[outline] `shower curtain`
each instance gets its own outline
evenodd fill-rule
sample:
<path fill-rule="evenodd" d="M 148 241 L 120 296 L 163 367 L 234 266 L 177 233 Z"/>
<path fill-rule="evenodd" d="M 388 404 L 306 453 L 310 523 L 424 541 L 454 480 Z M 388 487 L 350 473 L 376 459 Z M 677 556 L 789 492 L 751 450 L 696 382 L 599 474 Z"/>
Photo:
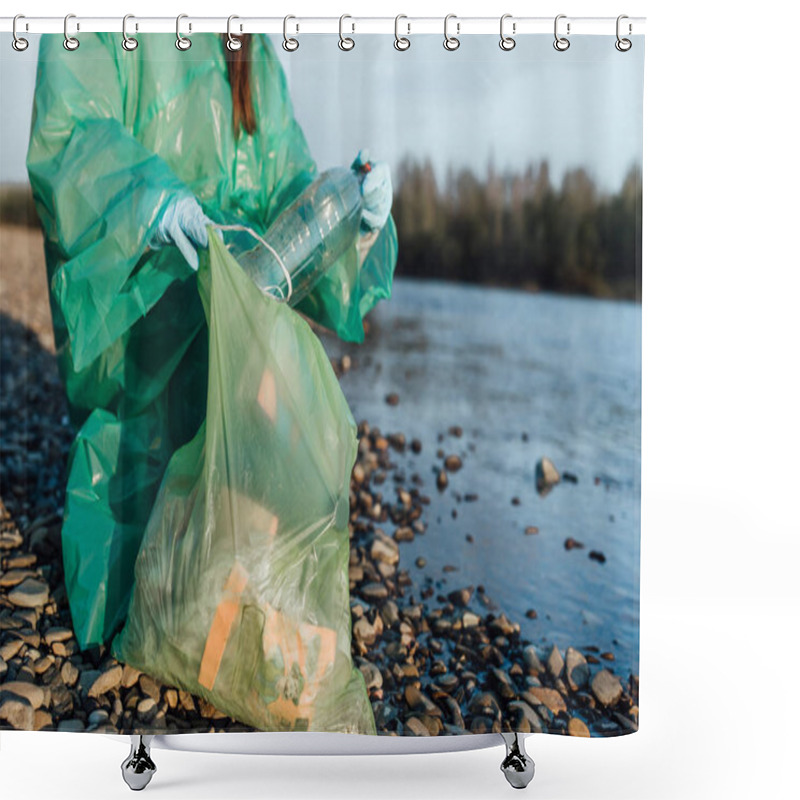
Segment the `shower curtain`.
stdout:
<path fill-rule="evenodd" d="M 419 736 L 515 731 L 610 737 L 638 729 L 643 36 L 626 50 L 611 36 L 527 37 L 498 47 L 498 36 L 474 35 L 443 48 L 441 36 L 410 36 L 410 46 L 383 35 L 301 36 L 299 48 L 279 36 L 245 35 L 239 48 L 217 34 L 194 34 L 185 50 L 168 34 L 143 34 L 127 49 L 116 34 L 82 34 L 31 36 L 24 52 L 2 39 L 3 145 L 0 197 L 0 354 L 2 358 L 0 501 L 0 729 L 154 733 L 268 730 L 304 730 Z M 232 226 L 245 226 L 279 251 L 275 222 L 291 217 L 292 231 L 323 267 L 303 297 L 261 291 L 243 269 Z M 308 230 L 346 196 L 340 187 L 319 204 L 303 203 L 327 175 L 352 184 L 355 227 L 346 235 L 338 216 L 311 246 Z"/>

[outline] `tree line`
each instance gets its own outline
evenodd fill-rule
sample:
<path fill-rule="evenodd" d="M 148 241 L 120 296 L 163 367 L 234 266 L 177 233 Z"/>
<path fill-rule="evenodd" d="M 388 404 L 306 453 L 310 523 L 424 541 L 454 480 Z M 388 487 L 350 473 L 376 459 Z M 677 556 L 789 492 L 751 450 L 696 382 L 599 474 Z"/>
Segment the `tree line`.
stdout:
<path fill-rule="evenodd" d="M 499 285 L 603 297 L 641 299 L 642 180 L 639 167 L 631 168 L 617 193 L 601 192 L 585 169 L 567 171 L 558 187 L 553 185 L 547 162 L 528 166 L 521 174 L 497 173 L 491 165 L 482 180 L 469 169 L 448 170 L 442 187 L 438 185 L 432 163 L 406 160 L 401 164 L 392 209 L 399 236 L 398 275 Z"/>

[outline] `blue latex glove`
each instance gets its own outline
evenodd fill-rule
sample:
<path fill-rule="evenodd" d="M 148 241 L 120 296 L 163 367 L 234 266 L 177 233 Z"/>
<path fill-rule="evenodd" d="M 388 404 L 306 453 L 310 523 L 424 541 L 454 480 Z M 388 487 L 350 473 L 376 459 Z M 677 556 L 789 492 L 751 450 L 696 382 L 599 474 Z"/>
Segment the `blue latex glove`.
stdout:
<path fill-rule="evenodd" d="M 208 247 L 208 235 L 206 226 L 214 223 L 204 213 L 197 199 L 192 194 L 181 194 L 174 198 L 167 206 L 160 219 L 155 237 L 150 246 L 157 249 L 165 245 L 173 245 L 177 247 L 191 268 L 196 271 L 200 265 L 196 247 Z"/>
<path fill-rule="evenodd" d="M 361 191 L 363 199 L 362 220 L 362 226 L 368 230 L 377 230 L 384 226 L 390 213 L 392 202 L 392 186 L 389 166 L 384 162 L 369 162 L 368 150 L 361 150 L 350 168 L 358 170 L 362 168 L 365 164 L 370 163 L 370 170 L 365 175 L 361 185 Z"/>

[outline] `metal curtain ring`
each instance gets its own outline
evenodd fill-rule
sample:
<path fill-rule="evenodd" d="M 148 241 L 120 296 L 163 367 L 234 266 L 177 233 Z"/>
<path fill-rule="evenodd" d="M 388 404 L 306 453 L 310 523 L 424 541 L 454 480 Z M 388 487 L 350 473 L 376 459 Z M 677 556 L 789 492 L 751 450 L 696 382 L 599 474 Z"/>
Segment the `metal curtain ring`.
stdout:
<path fill-rule="evenodd" d="M 620 24 L 622 19 L 629 19 L 628 15 L 621 15 L 617 18 L 616 27 L 616 39 L 615 46 L 618 51 L 622 52 L 626 52 L 630 50 L 632 46 L 632 43 L 630 39 L 620 37 Z M 629 22 L 628 27 L 629 36 L 632 32 L 632 26 Z"/>
<path fill-rule="evenodd" d="M 345 51 L 349 51 L 353 49 L 355 45 L 355 43 L 353 39 L 349 37 L 344 37 L 343 32 L 343 24 L 345 19 L 353 19 L 349 14 L 345 14 L 340 17 L 339 24 L 339 40 L 338 45 L 341 50 Z M 354 24 L 351 23 L 353 33 L 355 29 Z"/>
<path fill-rule="evenodd" d="M 68 23 L 70 19 L 74 19 L 77 15 L 73 14 L 67 14 L 64 19 L 64 40 L 63 45 L 66 50 L 73 51 L 79 47 L 80 43 L 78 39 L 69 35 L 68 30 Z M 76 30 L 79 30 L 79 25 L 76 24 Z"/>
<path fill-rule="evenodd" d="M 451 52 L 457 50 L 460 45 L 460 40 L 455 36 L 450 36 L 448 32 L 449 19 L 457 19 L 456 14 L 448 14 L 444 20 L 444 40 L 443 44 L 444 48 Z M 460 23 L 457 21 L 456 28 L 456 34 L 460 33 Z"/>
<path fill-rule="evenodd" d="M 560 19 L 566 19 L 568 15 L 560 14 L 555 17 L 554 28 L 554 34 L 555 38 L 554 45 L 555 49 L 561 52 L 565 51 L 570 47 L 570 43 L 569 39 L 559 36 L 558 29 L 558 24 Z M 570 32 L 570 24 L 568 21 L 567 26 L 567 36 Z"/>
<path fill-rule="evenodd" d="M 399 32 L 399 21 L 402 19 L 407 19 L 406 15 L 402 14 L 395 17 L 395 36 L 394 47 L 399 51 L 403 51 L 408 50 L 411 44 L 410 39 L 404 37 L 400 37 Z M 407 31 L 410 35 L 410 23 L 407 23 Z"/>
<path fill-rule="evenodd" d="M 228 17 L 227 28 L 227 39 L 226 46 L 229 51 L 234 52 L 238 51 L 242 46 L 241 40 L 233 36 L 231 32 L 231 24 L 234 19 L 239 19 L 238 15 L 232 15 Z"/>
<path fill-rule="evenodd" d="M 176 19 L 176 48 L 182 51 L 186 51 L 191 47 L 192 43 L 189 38 L 182 36 L 180 29 L 180 23 L 182 19 L 188 18 L 188 14 L 179 14 Z M 190 25 L 190 32 L 191 30 L 191 23 Z"/>
<path fill-rule="evenodd" d="M 14 16 L 12 26 L 12 36 L 13 34 L 12 46 L 14 50 L 21 52 L 27 49 L 29 45 L 28 40 L 17 35 L 17 23 L 19 19 L 25 19 L 24 15 L 19 14 Z"/>
<path fill-rule="evenodd" d="M 288 37 L 288 24 L 289 20 L 297 19 L 292 15 L 288 15 L 284 18 L 283 29 L 283 39 L 282 46 L 285 51 L 290 52 L 296 51 L 299 47 L 299 43 L 298 39 Z"/>
<path fill-rule="evenodd" d="M 138 46 L 138 41 L 136 38 L 127 36 L 127 21 L 130 19 L 135 19 L 134 15 L 128 14 L 123 17 L 122 30 L 123 39 L 122 40 L 122 48 L 129 52 L 135 50 Z"/>
<path fill-rule="evenodd" d="M 504 33 L 504 24 L 506 19 L 512 19 L 512 14 L 503 14 L 500 20 L 500 40 L 499 45 L 502 50 L 507 51 L 513 50 L 516 45 L 515 39 L 511 36 L 506 36 Z M 512 33 L 516 33 L 516 24 L 512 22 Z"/>

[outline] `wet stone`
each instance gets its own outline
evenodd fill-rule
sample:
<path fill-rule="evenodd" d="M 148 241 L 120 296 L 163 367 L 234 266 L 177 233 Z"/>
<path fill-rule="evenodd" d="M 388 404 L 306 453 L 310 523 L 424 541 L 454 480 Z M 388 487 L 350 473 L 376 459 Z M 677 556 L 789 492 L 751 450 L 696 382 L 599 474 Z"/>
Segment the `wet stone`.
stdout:
<path fill-rule="evenodd" d="M 548 657 L 547 664 L 548 672 L 555 678 L 559 678 L 563 672 L 564 666 L 564 661 L 557 646 L 554 645 Z"/>
<path fill-rule="evenodd" d="M 0 692 L 0 722 L 4 722 L 18 730 L 32 730 L 34 727 L 34 709 L 26 699 L 11 695 L 4 695 Z"/>
<path fill-rule="evenodd" d="M 130 688 L 137 683 L 142 673 L 138 670 L 127 664 L 123 666 L 123 672 L 121 680 L 121 685 L 125 688 Z"/>
<path fill-rule="evenodd" d="M 378 689 L 382 688 L 383 682 L 383 678 L 379 669 L 374 664 L 367 662 L 359 666 L 359 670 L 364 678 L 367 690 L 374 689 Z"/>
<path fill-rule="evenodd" d="M 17 569 L 2 573 L 0 573 L 0 588 L 8 588 L 16 586 L 27 578 L 35 577 L 36 573 L 29 570 Z"/>
<path fill-rule="evenodd" d="M 101 672 L 91 672 L 93 679 L 88 686 L 87 693 L 89 697 L 97 698 L 110 691 L 119 688 L 122 676 L 122 667 L 119 665 L 114 665 Z M 83 674 L 81 677 L 83 683 Z"/>
<path fill-rule="evenodd" d="M 566 651 L 566 673 L 567 681 L 572 691 L 576 691 L 587 686 L 590 678 L 590 670 L 585 658 L 582 653 L 571 647 Z"/>
<path fill-rule="evenodd" d="M 418 556 L 415 562 L 415 565 L 420 569 L 425 567 L 427 562 L 425 558 L 421 556 Z"/>
<path fill-rule="evenodd" d="M 415 736 L 427 736 L 431 734 L 422 721 L 417 718 L 412 716 L 405 720 L 404 726 L 406 731 Z"/>
<path fill-rule="evenodd" d="M 548 457 L 543 457 L 537 462 L 535 470 L 536 489 L 540 496 L 544 497 L 551 491 L 553 487 L 559 483 L 560 477 L 558 471 L 552 461 Z"/>
<path fill-rule="evenodd" d="M 67 628 L 59 627 L 53 627 L 46 631 L 44 638 L 47 644 L 51 646 L 57 642 L 63 642 L 73 638 L 73 632 Z"/>
<path fill-rule="evenodd" d="M 62 665 L 60 673 L 62 681 L 66 686 L 71 687 L 77 683 L 79 675 L 79 672 L 76 666 L 69 661 L 65 661 Z"/>
<path fill-rule="evenodd" d="M 527 691 L 523 693 L 523 699 L 533 706 L 542 705 L 549 709 L 553 714 L 557 714 L 562 711 L 566 711 L 566 703 L 557 690 L 541 687 L 530 687 Z"/>
<path fill-rule="evenodd" d="M 409 542 L 414 540 L 415 536 L 413 529 L 408 526 L 402 526 L 394 531 L 394 539 L 398 542 Z"/>
<path fill-rule="evenodd" d="M 581 719 L 574 717 L 569 720 L 568 727 L 568 732 L 570 736 L 586 737 L 590 737 L 590 732 L 588 727 Z"/>
<path fill-rule="evenodd" d="M 0 696 L 6 696 L 10 694 L 20 698 L 24 698 L 30 705 L 35 710 L 41 707 L 45 704 L 45 691 L 37 685 L 23 681 L 9 681 L 0 685 Z"/>
<path fill-rule="evenodd" d="M 373 542 L 370 552 L 370 556 L 373 560 L 393 565 L 399 561 L 399 555 L 398 546 L 396 542 L 390 538 L 385 536 L 376 536 Z"/>
<path fill-rule="evenodd" d="M 455 455 L 448 455 L 445 459 L 444 463 L 445 467 L 448 472 L 456 472 L 462 468 L 462 462 L 459 456 Z"/>
<path fill-rule="evenodd" d="M 28 578 L 8 593 L 8 598 L 14 605 L 25 608 L 34 608 L 43 606 L 47 603 L 49 596 L 49 590 L 47 584 L 42 581 L 31 578 Z"/>
<path fill-rule="evenodd" d="M 159 702 L 161 695 L 161 685 L 151 677 L 145 674 L 142 674 L 139 679 L 138 683 L 141 691 L 146 697 L 150 697 Z"/>
<path fill-rule="evenodd" d="M 388 598 L 388 588 L 383 584 L 375 582 L 372 582 L 360 587 L 359 593 L 367 600 L 370 601 L 382 600 Z"/>
<path fill-rule="evenodd" d="M 400 621 L 398 605 L 393 600 L 387 600 L 382 606 L 380 612 L 383 622 L 386 627 L 391 627 L 395 625 Z"/>
<path fill-rule="evenodd" d="M 436 482 L 437 487 L 441 492 L 448 487 L 449 481 L 446 473 L 444 470 L 440 470 L 437 475 Z"/>
<path fill-rule="evenodd" d="M 594 695 L 601 704 L 606 707 L 615 705 L 622 696 L 622 687 L 619 679 L 609 671 L 604 669 L 598 672 L 591 681 L 591 688 Z"/>
<path fill-rule="evenodd" d="M 137 716 L 145 723 L 152 721 L 155 717 L 158 711 L 158 706 L 155 700 L 151 697 L 147 697 L 139 701 L 136 708 Z"/>
<path fill-rule="evenodd" d="M 20 639 L 13 639 L 0 646 L 0 657 L 3 661 L 8 662 L 17 655 L 25 643 Z"/>
<path fill-rule="evenodd" d="M 455 606 L 460 607 L 466 607 L 469 603 L 472 596 L 472 588 L 462 588 L 450 592 L 447 596 L 448 600 Z"/>
<path fill-rule="evenodd" d="M 541 719 L 530 705 L 523 700 L 514 700 L 507 704 L 508 712 L 513 715 L 516 714 L 519 719 L 524 719 L 528 725 L 529 731 L 539 733 L 543 732 L 543 728 Z"/>

